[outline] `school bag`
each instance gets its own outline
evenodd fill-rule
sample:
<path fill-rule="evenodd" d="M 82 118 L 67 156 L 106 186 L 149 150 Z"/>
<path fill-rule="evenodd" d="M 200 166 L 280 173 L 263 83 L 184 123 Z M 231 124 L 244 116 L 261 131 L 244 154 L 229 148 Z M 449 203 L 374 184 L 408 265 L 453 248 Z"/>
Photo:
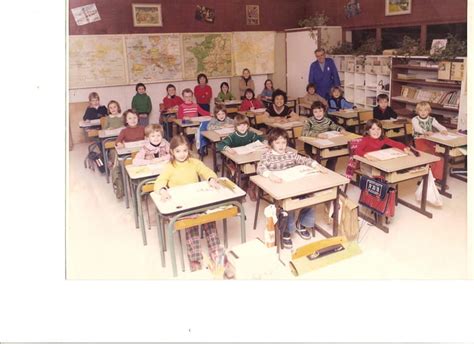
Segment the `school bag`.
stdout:
<path fill-rule="evenodd" d="M 86 158 L 86 161 L 89 168 L 95 171 L 95 167 L 97 167 L 101 173 L 105 173 L 105 167 L 103 157 L 99 147 L 97 143 L 94 143 L 89 146 L 89 152 Z"/>
<path fill-rule="evenodd" d="M 124 195 L 124 188 L 122 176 L 122 172 L 118 161 L 118 157 L 119 156 L 115 155 L 113 166 L 111 170 L 111 177 L 113 189 L 117 199 L 121 199 Z"/>
<path fill-rule="evenodd" d="M 359 185 L 361 192 L 359 200 L 359 204 L 367 207 L 379 215 L 389 217 L 393 217 L 395 213 L 395 200 L 396 196 L 394 188 L 390 187 L 383 177 L 376 177 L 372 178 L 367 176 L 361 176 Z"/>
<path fill-rule="evenodd" d="M 359 223 L 358 208 L 358 204 L 350 199 L 343 192 L 339 196 L 340 215 L 339 220 L 339 231 L 338 235 L 344 235 L 348 241 L 352 241 L 357 240 L 359 233 Z"/>

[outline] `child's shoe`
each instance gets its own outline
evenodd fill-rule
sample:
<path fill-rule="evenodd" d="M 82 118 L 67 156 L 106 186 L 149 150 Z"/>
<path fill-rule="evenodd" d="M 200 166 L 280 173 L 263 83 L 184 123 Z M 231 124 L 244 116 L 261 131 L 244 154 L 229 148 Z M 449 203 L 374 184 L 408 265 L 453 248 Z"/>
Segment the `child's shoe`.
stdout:
<path fill-rule="evenodd" d="M 284 248 L 288 249 L 292 249 L 293 245 L 292 244 L 291 234 L 288 232 L 284 232 L 282 235 L 282 243 Z"/>
<path fill-rule="evenodd" d="M 296 231 L 297 233 L 302 239 L 307 240 L 311 239 L 311 235 L 309 231 L 303 226 L 300 224 L 298 224 L 297 227 Z"/>

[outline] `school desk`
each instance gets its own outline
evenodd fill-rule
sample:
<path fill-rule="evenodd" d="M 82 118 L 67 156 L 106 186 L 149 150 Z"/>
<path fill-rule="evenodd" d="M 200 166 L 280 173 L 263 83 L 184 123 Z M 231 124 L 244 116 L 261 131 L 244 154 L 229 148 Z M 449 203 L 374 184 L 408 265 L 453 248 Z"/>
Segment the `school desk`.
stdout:
<path fill-rule="evenodd" d="M 198 116 L 196 117 L 192 117 L 188 118 L 188 122 L 184 123 L 182 119 L 173 119 L 172 121 L 178 128 L 178 133 L 184 133 L 186 129 L 187 128 L 191 128 L 195 127 L 195 128 L 199 127 L 201 122 L 210 121 L 212 117 L 208 116 Z"/>
<path fill-rule="evenodd" d="M 314 229 L 326 237 L 337 236 L 338 217 L 338 207 L 339 187 L 349 183 L 349 179 L 324 167 L 320 167 L 327 173 L 318 172 L 293 181 L 278 183 L 272 181 L 268 178 L 258 175 L 251 176 L 250 180 L 258 186 L 258 192 L 254 222 L 254 230 L 256 227 L 260 202 L 261 198 L 269 203 L 273 203 L 280 207 L 286 211 L 294 210 L 315 205 L 329 201 L 333 201 L 334 208 L 333 229 L 332 235 L 319 226 L 315 224 Z M 275 235 L 278 249 L 280 246 L 280 233 L 276 232 Z M 272 198 L 270 199 L 264 198 L 263 191 Z M 278 231 L 277 225 L 275 228 Z"/>
<path fill-rule="evenodd" d="M 408 133 L 407 126 L 408 122 L 404 121 L 403 122 L 399 121 L 387 120 L 383 120 L 381 121 L 383 130 L 384 130 L 385 136 L 390 138 L 403 137 L 403 140 L 406 145 L 407 143 L 407 137 Z"/>
<path fill-rule="evenodd" d="M 259 124 L 260 124 L 264 123 L 268 116 L 265 116 L 264 114 L 266 110 L 264 109 L 257 109 L 257 111 L 255 110 L 242 111 L 238 111 L 238 113 L 243 115 L 247 117 L 249 120 L 251 126 L 255 127 Z"/>
<path fill-rule="evenodd" d="M 368 120 L 368 119 L 373 118 L 373 110 L 366 108 L 357 108 L 355 109 L 349 109 L 328 113 L 328 115 L 336 117 L 338 123 L 347 129 L 347 128 L 354 127 L 358 128 Z"/>
<path fill-rule="evenodd" d="M 374 176 L 383 176 L 388 183 L 395 186 L 396 194 L 396 204 L 400 203 L 417 212 L 432 219 L 432 214 L 426 210 L 427 187 L 428 181 L 429 164 L 441 160 L 437 156 L 419 151 L 421 156 L 417 157 L 410 155 L 382 161 L 371 161 L 363 157 L 354 155 L 355 159 L 366 165 L 372 173 L 365 173 Z M 421 177 L 422 177 L 422 189 L 421 206 L 416 206 L 402 199 L 398 198 L 398 183 Z M 360 216 L 380 229 L 389 234 L 389 228 L 382 224 L 382 216 L 377 216 L 375 221 L 371 218 L 361 213 Z"/>
<path fill-rule="evenodd" d="M 162 172 L 167 161 L 161 163 L 139 166 L 129 165 L 125 166 L 131 189 L 132 194 L 131 194 L 135 223 L 136 228 L 140 228 L 142 234 L 143 244 L 147 245 L 146 233 L 145 229 L 142 205 L 142 198 L 144 185 L 155 181 L 157 176 Z"/>
<path fill-rule="evenodd" d="M 99 130 L 98 135 L 101 146 L 104 161 L 106 180 L 109 184 L 110 171 L 108 165 L 108 158 L 107 149 L 112 149 L 114 146 L 115 140 L 120 133 L 120 131 L 125 128 L 123 127 L 115 129 Z"/>
<path fill-rule="evenodd" d="M 173 120 L 176 119 L 177 111 L 177 110 L 173 111 L 169 110 L 165 111 L 162 111 L 160 116 L 160 120 L 163 124 L 164 131 L 165 137 L 168 141 L 172 138 L 173 134 L 172 129 Z"/>
<path fill-rule="evenodd" d="M 436 149 L 443 154 L 444 162 L 443 171 L 443 175 L 441 183 L 441 188 L 440 193 L 448 198 L 452 198 L 452 195 L 446 191 L 448 174 L 449 162 L 450 158 L 462 155 L 459 151 L 458 147 L 462 147 L 467 145 L 467 135 L 462 134 L 454 132 L 449 132 L 449 135 L 453 135 L 458 136 L 454 139 L 443 139 L 441 135 L 439 138 L 437 134 L 434 138 L 433 136 L 429 136 L 423 137 L 426 139 L 437 144 L 440 148 Z M 464 181 L 466 181 L 465 179 L 454 174 L 450 174 L 451 177 Z"/>
<path fill-rule="evenodd" d="M 280 128 L 286 130 L 287 132 L 293 148 L 295 148 L 296 144 L 297 132 L 301 133 L 302 127 L 303 129 L 304 121 L 306 119 L 292 120 L 288 120 L 284 122 L 277 120 L 274 119 L 274 118 L 270 118 L 265 121 L 266 125 L 271 128 Z"/>
<path fill-rule="evenodd" d="M 360 137 L 362 136 L 352 133 L 348 132 L 345 134 L 341 134 L 341 135 L 326 139 L 323 139 L 315 137 L 302 136 L 297 139 L 312 147 L 312 158 L 321 163 L 321 161 L 329 158 L 345 156 L 349 155 L 347 144 L 349 141 Z"/>
<path fill-rule="evenodd" d="M 162 266 L 165 267 L 165 251 L 162 222 L 165 220 L 170 221 L 166 227 L 167 243 L 166 247 L 169 248 L 173 272 L 173 276 L 177 277 L 177 268 L 174 247 L 173 233 L 178 230 L 180 242 L 180 254 L 182 270 L 184 271 L 184 257 L 182 244 L 180 230 L 193 226 L 220 220 L 224 220 L 224 245 L 227 246 L 227 226 L 226 222 L 227 218 L 237 216 L 240 212 L 241 232 L 241 241 L 243 244 L 246 240 L 245 225 L 245 213 L 241 201 L 245 197 L 246 193 L 235 184 L 224 178 L 229 183 L 234 187 L 233 191 L 226 187 L 222 187 L 219 189 L 212 188 L 207 181 L 173 187 L 168 189 L 172 199 L 163 202 L 158 192 L 152 192 L 151 196 L 157 210 L 157 218 L 158 234 Z M 218 210 L 220 208 L 230 206 L 229 208 Z M 204 213 L 211 210 L 217 210 L 212 212 Z"/>
<path fill-rule="evenodd" d="M 88 128 L 96 126 L 100 126 L 100 119 L 95 119 L 97 120 L 81 121 L 79 123 L 79 127 L 82 128 Z"/>
<path fill-rule="evenodd" d="M 205 137 L 205 138 L 209 140 L 209 144 L 212 152 L 213 164 L 213 169 L 216 173 L 217 171 L 217 155 L 216 144 L 229 135 L 231 134 L 227 133 L 220 133 L 215 131 L 217 130 L 207 130 L 209 131 L 205 131 L 201 132 L 201 135 Z M 251 127 L 249 130 L 254 132 L 259 135 L 263 135 L 264 134 L 260 131 L 256 129 Z"/>
<path fill-rule="evenodd" d="M 215 100 L 215 105 L 222 105 L 226 108 L 228 116 L 229 114 L 232 119 L 233 117 L 233 115 L 238 112 L 239 107 L 242 101 L 240 100 L 227 100 L 223 102 L 219 100 Z"/>
<path fill-rule="evenodd" d="M 132 142 L 133 146 L 127 147 L 120 147 L 122 148 L 115 147 L 122 174 L 122 178 L 124 189 L 125 204 L 127 209 L 129 208 L 128 181 L 124 163 L 124 160 L 128 157 L 133 153 L 138 152 L 141 148 L 147 141 L 143 140 L 139 141 Z"/>
<path fill-rule="evenodd" d="M 285 104 L 287 106 L 295 112 L 296 112 L 297 100 L 298 100 L 297 98 L 289 97 L 288 96 L 287 101 Z M 273 104 L 273 102 L 268 100 L 262 100 L 262 102 L 267 108 Z"/>

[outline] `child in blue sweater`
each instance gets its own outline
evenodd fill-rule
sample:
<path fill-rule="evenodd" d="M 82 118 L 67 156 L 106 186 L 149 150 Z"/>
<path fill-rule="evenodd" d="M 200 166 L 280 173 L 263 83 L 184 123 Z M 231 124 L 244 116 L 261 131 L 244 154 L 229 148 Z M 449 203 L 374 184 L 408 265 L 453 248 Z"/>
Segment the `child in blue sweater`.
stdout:
<path fill-rule="evenodd" d="M 344 97 L 344 93 L 342 89 L 339 86 L 331 88 L 331 96 L 329 100 L 329 104 L 328 113 L 339 111 L 345 109 L 352 109 L 356 108 L 353 103 L 348 102 Z"/>

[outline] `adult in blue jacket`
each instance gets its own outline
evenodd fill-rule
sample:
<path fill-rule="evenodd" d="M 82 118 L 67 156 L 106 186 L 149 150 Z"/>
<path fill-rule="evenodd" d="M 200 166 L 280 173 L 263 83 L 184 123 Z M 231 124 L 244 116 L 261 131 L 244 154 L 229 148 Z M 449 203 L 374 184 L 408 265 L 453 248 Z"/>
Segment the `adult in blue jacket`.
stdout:
<path fill-rule="evenodd" d="M 336 66 L 334 62 L 331 58 L 326 58 L 325 51 L 322 47 L 315 50 L 315 55 L 317 60 L 312 63 L 310 67 L 308 83 L 312 83 L 316 85 L 318 94 L 326 99 L 330 99 L 330 89 L 335 86 L 340 86 L 340 81 L 338 73 Z"/>

